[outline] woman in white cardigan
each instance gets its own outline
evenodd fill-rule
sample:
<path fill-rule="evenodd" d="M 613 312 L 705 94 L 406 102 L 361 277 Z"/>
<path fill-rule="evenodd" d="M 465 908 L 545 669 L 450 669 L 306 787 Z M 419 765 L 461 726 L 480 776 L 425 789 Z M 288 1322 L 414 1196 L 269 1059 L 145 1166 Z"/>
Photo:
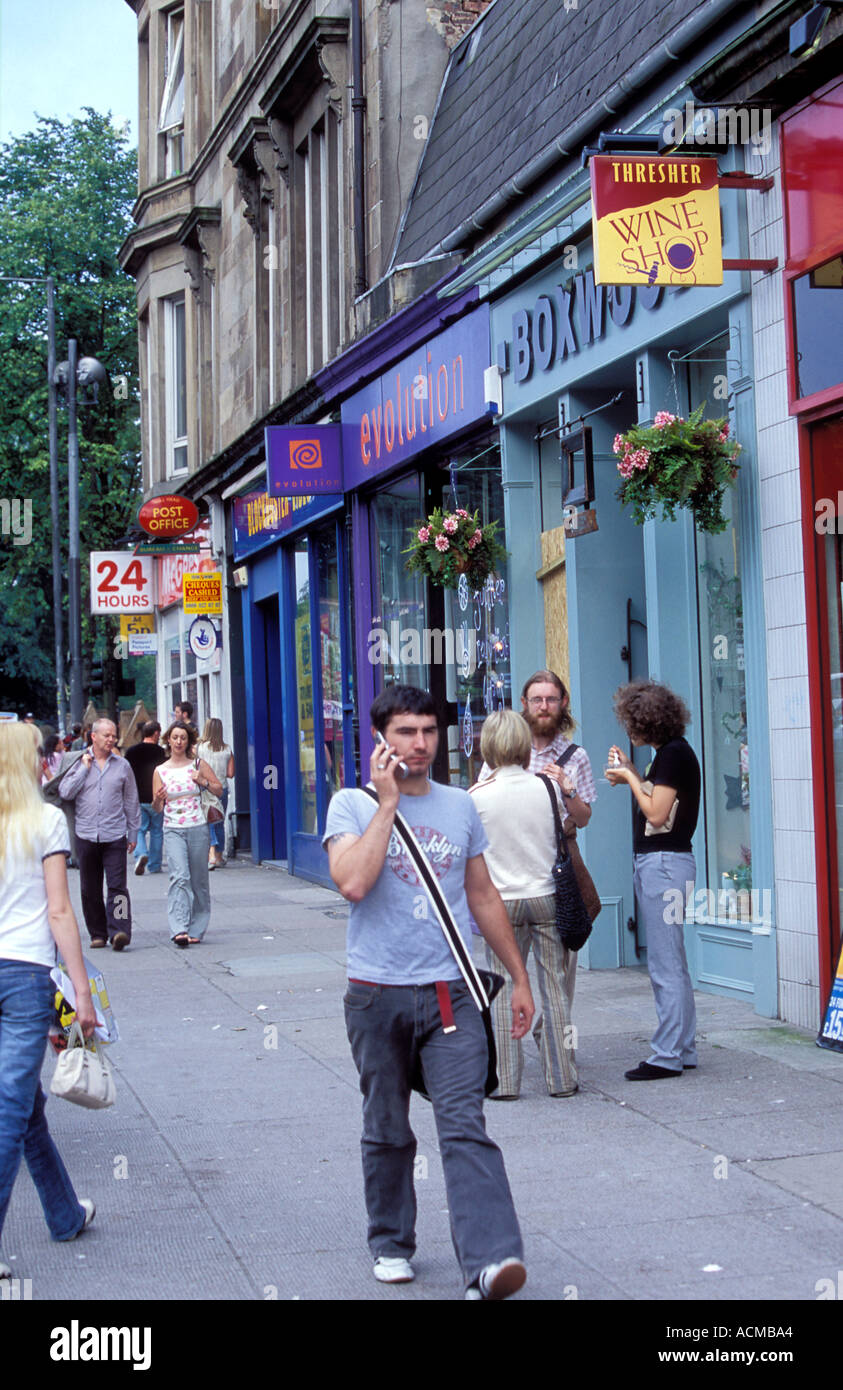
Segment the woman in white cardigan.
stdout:
<path fill-rule="evenodd" d="M 501 894 L 525 965 L 532 946 L 544 1019 L 539 1047 L 548 1093 L 556 1097 L 572 1096 L 578 1088 L 568 996 L 565 985 L 565 971 L 569 954 L 558 938 L 555 926 L 555 901 L 552 871 L 556 856 L 555 823 L 547 786 L 542 779 L 527 771 L 531 748 L 530 728 L 520 714 L 507 709 L 490 715 L 484 722 L 481 738 L 481 754 L 493 774 L 470 789 L 491 846 L 484 855 L 491 878 Z M 498 1055 L 499 1088 L 490 1099 L 515 1099 L 519 1096 L 523 1063 L 522 1043 L 511 1038 L 509 1016 L 511 982 L 506 985 L 493 1003 L 493 1019 Z M 508 978 L 500 962 L 486 946 L 489 966 Z"/>

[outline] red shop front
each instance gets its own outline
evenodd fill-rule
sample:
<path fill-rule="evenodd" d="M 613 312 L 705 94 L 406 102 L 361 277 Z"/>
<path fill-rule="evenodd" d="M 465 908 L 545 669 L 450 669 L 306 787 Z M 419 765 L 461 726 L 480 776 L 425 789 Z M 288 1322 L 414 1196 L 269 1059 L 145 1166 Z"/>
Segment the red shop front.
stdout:
<path fill-rule="evenodd" d="M 781 119 L 782 159 L 786 240 L 784 281 L 788 363 L 789 411 L 798 418 L 804 544 L 818 908 L 821 994 L 828 995 L 839 946 L 843 906 L 843 581 L 843 80 L 837 80 L 815 93 Z"/>

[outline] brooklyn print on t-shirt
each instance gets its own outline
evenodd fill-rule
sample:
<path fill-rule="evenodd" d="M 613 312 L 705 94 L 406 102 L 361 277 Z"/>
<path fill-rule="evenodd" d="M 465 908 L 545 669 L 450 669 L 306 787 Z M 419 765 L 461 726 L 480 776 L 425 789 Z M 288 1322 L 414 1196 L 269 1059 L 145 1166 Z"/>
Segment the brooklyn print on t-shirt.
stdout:
<path fill-rule="evenodd" d="M 446 876 L 454 860 L 463 857 L 463 847 L 450 841 L 446 836 L 439 831 L 429 827 L 413 826 L 413 831 L 437 878 L 441 880 Z M 404 882 L 411 884 L 419 884 L 420 880 L 413 862 L 400 838 L 393 832 L 388 847 L 386 861 L 392 871 Z"/>

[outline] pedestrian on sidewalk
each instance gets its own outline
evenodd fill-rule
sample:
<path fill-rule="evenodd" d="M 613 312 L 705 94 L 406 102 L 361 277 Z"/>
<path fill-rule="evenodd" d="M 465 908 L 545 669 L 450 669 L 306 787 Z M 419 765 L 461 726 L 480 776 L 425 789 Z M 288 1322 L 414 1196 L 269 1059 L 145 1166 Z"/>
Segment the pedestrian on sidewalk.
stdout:
<path fill-rule="evenodd" d="M 151 719 L 143 725 L 141 741 L 128 749 L 124 756 L 134 772 L 140 805 L 140 826 L 134 854 L 135 864 L 134 875 L 142 875 L 147 868 L 150 874 L 160 873 L 162 864 L 163 832 L 163 812 L 154 810 L 153 801 L 153 772 L 167 759 L 167 754 L 159 744 L 161 729 L 160 723 Z"/>
<path fill-rule="evenodd" d="M 94 1202 L 77 1198 L 70 1178 L 48 1130 L 40 1076 L 49 1029 L 53 1018 L 55 989 L 50 973 L 56 962 L 56 945 L 74 988 L 76 1017 L 86 1038 L 92 1036 L 96 1020 L 77 924 L 68 894 L 66 859 L 71 848 L 65 819 L 57 807 L 43 803 L 39 788 L 40 766 L 37 729 L 10 722 L 0 724 L 0 1236 L 22 1156 L 26 1161 L 54 1240 L 73 1240 L 94 1218 Z M 10 1278 L 13 1270 L 0 1259 L 0 1280 Z"/>
<path fill-rule="evenodd" d="M 132 929 L 131 906 L 127 888 L 127 853 L 134 851 L 140 822 L 140 807 L 134 774 L 126 760 L 113 752 L 118 732 L 112 720 L 98 719 L 91 728 L 92 745 L 61 780 L 60 797 L 75 802 L 75 831 L 83 912 L 93 948 L 105 947 L 109 942 L 115 951 L 122 951 L 131 941 Z M 103 905 L 103 873 L 106 881 L 106 901 Z"/>
<path fill-rule="evenodd" d="M 698 819 L 701 781 L 699 762 L 683 735 L 691 716 L 683 700 L 667 686 L 640 679 L 618 689 L 614 698 L 615 713 L 634 747 L 651 745 L 656 751 L 643 780 L 627 755 L 616 745 L 610 749 L 605 777 L 613 786 L 626 781 L 635 799 L 634 826 L 634 886 L 646 933 L 647 964 L 655 1000 L 658 1023 L 652 1039 L 650 1057 L 624 1074 L 629 1081 L 640 1081 L 675 1077 L 697 1066 L 695 1001 L 684 946 L 683 915 L 671 910 L 677 900 L 685 903 L 694 890 L 696 868 L 691 843 Z"/>
<path fill-rule="evenodd" d="M 402 841 L 393 833 L 396 811 L 410 824 L 430 860 L 468 951 L 471 947 L 470 909 L 488 943 L 513 977 L 511 1013 L 514 1037 L 528 1033 L 534 1009 L 527 975 L 499 894 L 492 883 L 482 855 L 488 844 L 473 802 L 465 791 L 428 780 L 440 738 L 436 707 L 430 693 L 408 686 L 391 686 L 375 699 L 370 711 L 372 730 L 387 741 L 376 746 L 368 766 L 378 805 L 361 789 L 340 789 L 330 801 L 325 833 L 331 877 L 351 906 L 348 934 L 348 989 L 344 1001 L 347 1030 L 363 1096 L 362 1161 L 375 1278 L 388 1284 L 413 1280 L 416 1208 L 414 1181 L 415 1136 L 408 1122 L 412 1075 L 420 1063 L 437 1125 L 453 1239 L 469 1300 L 501 1300 L 520 1288 L 526 1277 L 520 1231 L 500 1151 L 487 1135 L 482 1111 L 489 1052 L 483 1020 L 469 993 Z"/>
<path fill-rule="evenodd" d="M 222 785 L 206 762 L 195 757 L 195 729 L 181 722 L 174 722 L 166 731 L 162 740 L 170 757 L 155 770 L 153 776 L 153 806 L 164 813 L 164 842 L 169 870 L 167 909 L 171 940 L 181 949 L 201 943 L 209 922 L 211 905 L 208 868 L 209 840 L 208 826 L 201 803 L 201 789 L 207 788 L 215 795 L 220 796 Z"/>
<path fill-rule="evenodd" d="M 491 713 L 483 723 L 480 750 L 490 776 L 469 790 L 490 843 L 484 855 L 490 876 L 501 896 L 525 967 L 532 946 L 544 1018 L 539 1047 L 548 1093 L 554 1097 L 571 1097 L 578 1089 L 566 979 L 569 952 L 559 939 L 555 923 L 555 888 L 552 872 L 557 852 L 556 823 L 548 793 L 549 785 L 528 771 L 531 748 L 530 729 L 524 717 L 511 709 Z M 511 983 L 497 994 L 492 1009 L 498 1057 L 499 1088 L 489 1099 L 513 1100 L 519 1097 L 523 1065 L 522 1041 L 511 1036 L 510 1015 Z M 501 971 L 502 964 L 487 943 L 487 961 L 492 970 Z"/>
<path fill-rule="evenodd" d="M 197 755 L 205 761 L 223 787 L 221 798 L 224 819 L 209 824 L 210 842 L 210 850 L 208 866 L 210 870 L 224 866 L 225 832 L 225 818 L 229 797 L 228 779 L 234 776 L 235 764 L 233 753 L 230 747 L 224 742 L 222 721 L 217 718 L 210 718 L 206 721 L 201 740 L 197 747 Z"/>
<path fill-rule="evenodd" d="M 532 674 L 522 687 L 521 712 L 530 729 L 531 747 L 528 772 L 551 777 L 560 798 L 566 846 L 572 860 L 585 905 L 593 923 L 601 908 L 600 899 L 577 846 L 577 830 L 588 826 L 597 796 L 590 760 L 586 751 L 570 739 L 576 723 L 571 712 L 569 692 L 561 678 L 553 670 L 543 669 Z M 565 979 L 569 1008 L 573 1007 L 577 960 L 576 952 L 567 952 Z M 540 1048 L 543 1019 L 540 1014 L 532 1035 Z M 491 770 L 485 761 L 479 777 L 480 783 L 488 777 Z"/>

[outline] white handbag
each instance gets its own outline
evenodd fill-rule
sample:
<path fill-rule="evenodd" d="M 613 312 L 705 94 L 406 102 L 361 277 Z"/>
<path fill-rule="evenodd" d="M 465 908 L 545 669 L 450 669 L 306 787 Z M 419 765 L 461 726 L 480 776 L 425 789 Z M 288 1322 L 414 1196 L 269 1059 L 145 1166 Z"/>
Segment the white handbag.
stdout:
<path fill-rule="evenodd" d="M 645 836 L 648 837 L 656 835 L 669 833 L 673 830 L 678 809 L 678 797 L 675 797 L 664 825 L 658 828 L 653 827 L 647 820 L 645 824 Z M 647 796 L 653 796 L 654 784 L 650 781 L 643 781 L 640 788 Z"/>
<path fill-rule="evenodd" d="M 92 1039 L 87 1045 L 77 1020 L 71 1026 L 66 1050 L 60 1054 L 50 1089 L 52 1094 L 87 1108 L 100 1109 L 113 1105 L 116 1098 L 116 1089 L 112 1067 L 101 1047 Z"/>

